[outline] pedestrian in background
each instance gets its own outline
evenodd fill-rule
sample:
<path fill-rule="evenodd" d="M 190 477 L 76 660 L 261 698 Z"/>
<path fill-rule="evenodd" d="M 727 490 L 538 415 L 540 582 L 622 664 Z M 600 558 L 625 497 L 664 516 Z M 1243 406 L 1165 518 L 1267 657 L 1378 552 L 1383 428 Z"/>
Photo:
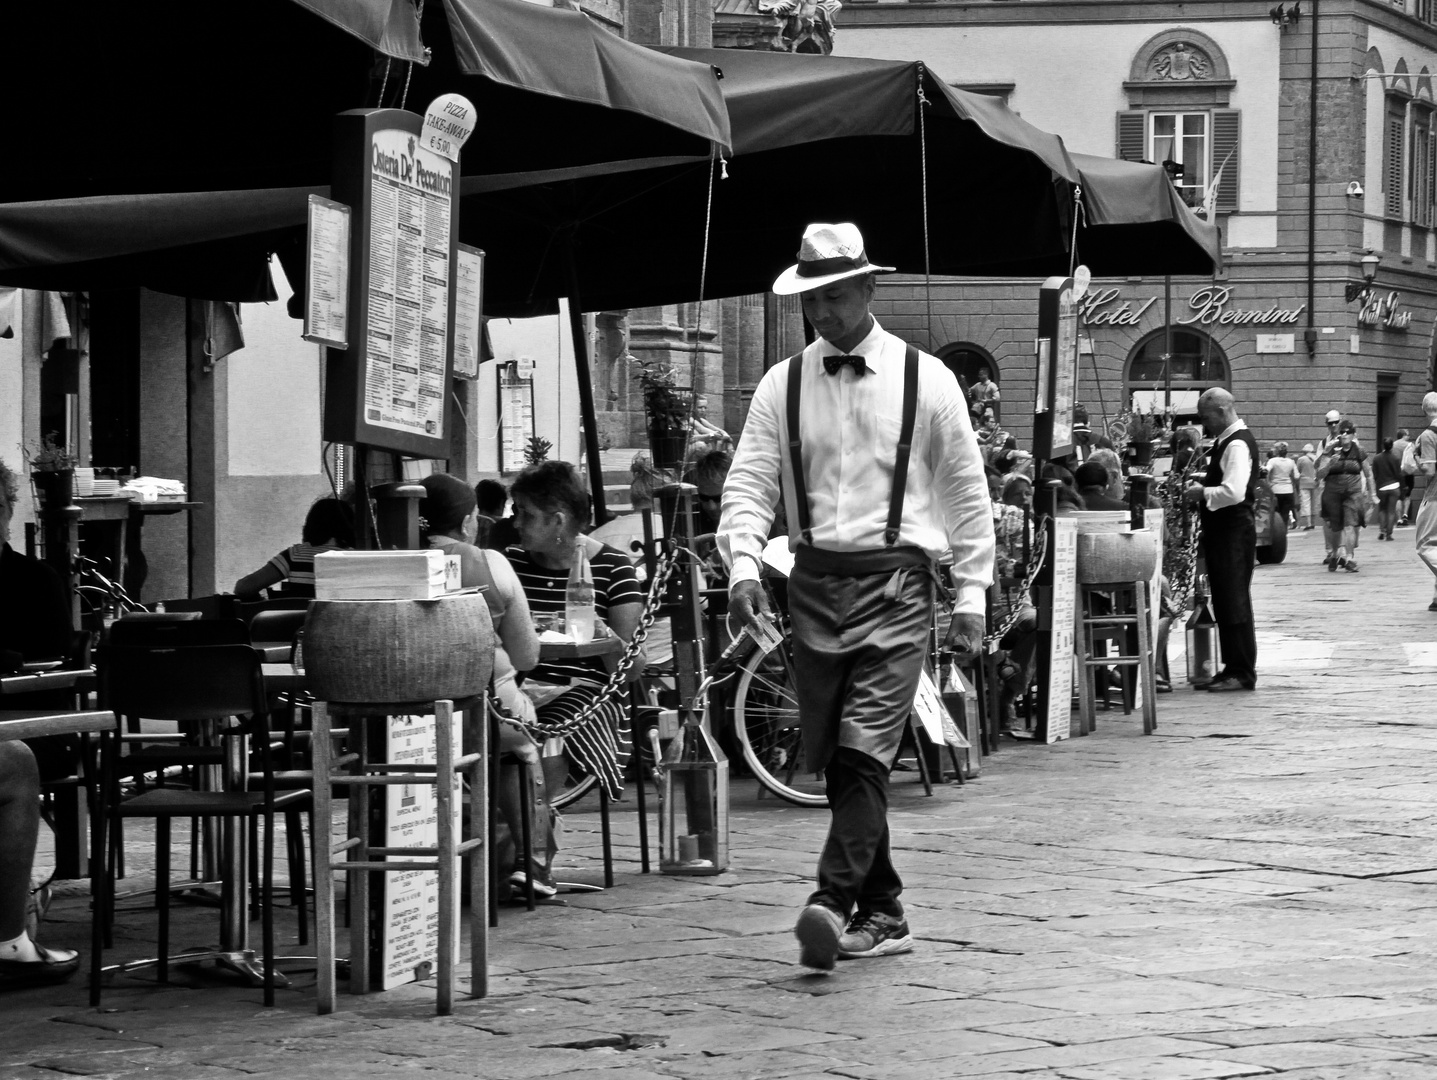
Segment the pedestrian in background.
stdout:
<path fill-rule="evenodd" d="M 1392 531 L 1397 521 L 1397 509 L 1402 473 L 1400 459 L 1394 452 L 1394 439 L 1388 438 L 1383 441 L 1383 450 L 1374 456 L 1371 463 L 1376 495 L 1378 500 L 1377 513 L 1380 540 L 1393 541 Z"/>
<path fill-rule="evenodd" d="M 853 224 L 813 224 L 805 232 L 797 261 L 773 283 L 776 295 L 800 295 L 804 315 L 820 336 L 801 353 L 773 366 L 758 385 L 724 488 L 718 543 L 730 568 L 730 613 L 751 628 L 769 605 L 758 580 L 762 552 L 779 499 L 786 502 L 795 564 L 788 583 L 794 671 L 807 771 L 823 771 L 832 816 L 818 864 L 816 885 L 795 925 L 802 965 L 828 971 L 838 958 L 874 957 L 910 950 L 912 938 L 899 896 L 903 885 L 891 859 L 887 807 L 888 777 L 911 710 L 928 647 L 938 558 L 951 552 L 956 608 L 943 646 L 961 657 L 974 657 L 983 644 L 986 591 L 993 579 L 995 536 L 981 455 L 957 383 L 943 364 L 883 330 L 870 313 L 875 273 L 892 270 L 869 263 L 860 232 Z M 898 448 L 905 428 L 914 433 L 911 457 Z"/>
<path fill-rule="evenodd" d="M 1418 435 L 1415 453 L 1420 474 L 1426 478 L 1425 492 L 1417 513 L 1415 542 L 1418 555 L 1432 572 L 1437 576 L 1437 390 L 1424 395 L 1422 406 L 1430 425 Z M 1437 612 L 1437 590 L 1428 610 Z"/>
<path fill-rule="evenodd" d="M 1409 508 L 1410 499 L 1413 488 L 1413 476 L 1404 471 L 1401 475 L 1397 505 L 1398 526 L 1407 526 L 1412 524 Z M 1407 447 L 1413 443 L 1409 430 L 1405 427 L 1397 429 L 1393 452 L 1399 462 L 1403 460 Z"/>
<path fill-rule="evenodd" d="M 1302 449 L 1302 453 L 1296 460 L 1298 477 L 1299 517 L 1304 532 L 1315 529 L 1315 506 L 1317 499 L 1317 486 L 1315 449 L 1312 443 L 1306 443 Z"/>
<path fill-rule="evenodd" d="M 1211 680 L 1194 685 L 1211 693 L 1255 689 L 1257 650 L 1250 587 L 1256 548 L 1256 533 L 1254 511 L 1257 477 L 1258 451 L 1255 437 L 1236 413 L 1233 395 L 1220 387 L 1204 391 L 1197 405 L 1204 432 L 1214 438 L 1205 479 L 1186 488 L 1185 499 L 1200 508 L 1201 542 L 1218 630 L 1223 669 Z"/>
<path fill-rule="evenodd" d="M 1296 524 L 1297 488 L 1297 464 L 1288 456 L 1288 443 L 1279 442 L 1273 445 L 1267 465 L 1267 477 L 1274 500 L 1274 509 L 1290 527 Z"/>
<path fill-rule="evenodd" d="M 1330 573 L 1342 568 L 1351 573 L 1358 572 L 1355 555 L 1358 544 L 1360 528 L 1364 525 L 1367 495 L 1364 489 L 1364 470 L 1366 455 L 1356 440 L 1354 427 L 1349 420 L 1339 421 L 1336 441 L 1324 447 L 1318 459 L 1317 473 L 1322 483 L 1321 512 L 1324 524 L 1324 534 L 1328 552 L 1325 561 Z"/>

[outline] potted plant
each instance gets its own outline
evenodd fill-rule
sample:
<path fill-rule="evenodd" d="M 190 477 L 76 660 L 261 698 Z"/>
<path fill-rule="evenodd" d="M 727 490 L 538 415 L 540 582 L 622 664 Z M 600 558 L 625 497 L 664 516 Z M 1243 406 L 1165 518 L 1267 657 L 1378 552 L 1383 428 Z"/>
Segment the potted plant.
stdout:
<path fill-rule="evenodd" d="M 1126 419 L 1126 454 L 1131 464 L 1138 466 L 1150 466 L 1153 459 L 1154 442 L 1160 435 L 1159 425 L 1152 414 L 1134 411 Z"/>
<path fill-rule="evenodd" d="M 658 469 L 678 469 L 682 466 L 688 434 L 691 405 L 691 390 L 676 384 L 673 368 L 669 365 L 655 362 L 646 362 L 640 366 L 639 379 L 643 395 L 649 441 L 654 465 Z"/>
<path fill-rule="evenodd" d="M 29 466 L 31 478 L 42 506 L 49 508 L 57 508 L 69 505 L 73 496 L 74 473 L 77 461 L 60 439 L 58 432 L 51 432 L 42 436 L 39 449 L 34 451 L 26 450 L 25 456 Z"/>

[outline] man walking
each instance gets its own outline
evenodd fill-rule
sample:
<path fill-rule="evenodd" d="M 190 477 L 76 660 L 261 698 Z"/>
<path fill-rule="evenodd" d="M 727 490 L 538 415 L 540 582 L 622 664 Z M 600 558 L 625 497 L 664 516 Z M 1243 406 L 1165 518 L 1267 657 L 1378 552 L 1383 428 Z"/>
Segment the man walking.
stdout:
<path fill-rule="evenodd" d="M 1191 483 L 1186 492 L 1187 501 L 1200 506 L 1201 541 L 1218 629 L 1223 668 L 1211 681 L 1196 685 L 1213 693 L 1255 689 L 1257 652 L 1250 588 L 1256 545 L 1254 510 L 1257 475 L 1257 447 L 1254 437 L 1236 413 L 1233 396 L 1223 388 L 1212 388 L 1204 392 L 1198 402 L 1199 417 L 1207 434 L 1215 438 L 1204 483 Z"/>
<path fill-rule="evenodd" d="M 776 279 L 775 294 L 800 294 L 805 316 L 820 336 L 805 351 L 772 367 L 758 386 L 724 488 L 718 544 L 731 570 L 729 611 L 749 626 L 768 608 L 758 577 L 761 553 L 780 497 L 784 501 L 795 565 L 788 583 L 796 687 L 808 770 L 824 772 L 832 816 L 813 891 L 796 924 L 803 965 L 827 971 L 837 958 L 877 957 L 913 948 L 899 896 L 903 886 L 890 858 L 886 781 L 916 694 L 934 605 L 936 560 L 950 551 L 957 604 L 944 647 L 968 656 L 981 649 L 985 592 L 993 573 L 994 535 L 982 460 L 958 384 L 942 363 L 881 329 L 870 312 L 875 273 L 892 270 L 869 263 L 860 231 L 851 224 L 814 224 L 805 231 L 797 263 Z"/>
<path fill-rule="evenodd" d="M 1394 439 L 1386 438 L 1383 444 L 1383 451 L 1373 457 L 1371 465 L 1378 502 L 1377 515 L 1380 540 L 1393 541 L 1392 533 L 1398 519 L 1397 509 L 1402 475 L 1400 458 L 1395 451 Z"/>
<path fill-rule="evenodd" d="M 1426 478 L 1426 488 L 1417 512 L 1415 542 L 1418 555 L 1432 572 L 1437 576 L 1437 390 L 1424 395 L 1422 406 L 1430 425 L 1417 436 L 1415 453 L 1420 474 Z M 1437 593 L 1427 609 L 1437 612 Z"/>

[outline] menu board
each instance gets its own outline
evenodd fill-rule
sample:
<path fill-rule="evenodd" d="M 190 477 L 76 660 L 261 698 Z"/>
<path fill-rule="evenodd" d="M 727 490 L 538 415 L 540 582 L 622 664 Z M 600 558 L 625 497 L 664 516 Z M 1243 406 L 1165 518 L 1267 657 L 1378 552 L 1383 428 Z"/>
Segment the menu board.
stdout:
<path fill-rule="evenodd" d="M 459 377 L 476 378 L 480 361 L 482 325 L 482 299 L 484 260 L 484 252 L 469 245 L 459 243 L 457 247 L 454 346 L 454 376 Z"/>
<path fill-rule="evenodd" d="M 437 963 L 439 915 L 437 871 L 408 871 L 384 872 L 380 929 L 379 981 L 382 989 L 428 977 Z M 435 785 L 429 783 L 414 785 L 391 785 L 383 788 L 384 808 L 383 847 L 432 847 L 438 843 L 437 796 Z M 386 734 L 386 760 L 389 764 L 432 763 L 436 760 L 436 724 L 434 715 L 390 716 Z M 454 713 L 455 753 L 459 754 L 458 734 L 462 729 L 462 713 Z M 460 827 L 458 779 L 455 775 L 455 829 Z M 456 960 L 459 935 L 455 928 Z"/>
<path fill-rule="evenodd" d="M 307 251 L 305 309 L 302 338 L 338 349 L 346 349 L 348 345 L 348 311 L 351 211 L 349 207 L 311 193 L 308 198 Z"/>
<path fill-rule="evenodd" d="M 368 423 L 393 430 L 434 435 L 443 429 L 449 302 L 451 184 L 438 184 L 438 178 L 449 179 L 450 163 L 418 145 L 413 134 L 400 130 L 382 130 L 374 133 L 370 183 L 368 313 L 367 326 L 368 344 L 364 388 Z"/>
<path fill-rule="evenodd" d="M 332 190 L 335 201 L 353 208 L 347 351 L 330 348 L 326 365 L 324 437 L 331 441 L 368 445 L 417 457 L 448 458 L 446 422 L 452 365 L 458 213 L 456 164 L 424 148 L 419 138 L 422 117 L 402 110 L 351 110 L 336 117 L 336 149 Z"/>
<path fill-rule="evenodd" d="M 500 433 L 499 446 L 500 456 L 499 467 L 501 472 L 512 472 L 524 468 L 525 452 L 534 433 L 533 400 L 533 379 L 519 377 L 508 370 L 511 365 L 502 365 L 499 369 L 499 407 Z"/>
<path fill-rule="evenodd" d="M 1058 447 L 1070 445 L 1072 439 L 1073 408 L 1076 389 L 1078 354 L 1078 305 L 1074 302 L 1072 287 L 1066 287 L 1059 293 L 1056 339 L 1053 358 L 1054 372 L 1053 422 L 1052 445 Z"/>
<path fill-rule="evenodd" d="M 1053 519 L 1051 645 L 1049 670 L 1046 674 L 1047 696 L 1047 711 L 1045 727 L 1045 741 L 1049 743 L 1070 738 L 1076 621 L 1077 565 L 1077 521 L 1072 518 L 1057 517 Z"/>

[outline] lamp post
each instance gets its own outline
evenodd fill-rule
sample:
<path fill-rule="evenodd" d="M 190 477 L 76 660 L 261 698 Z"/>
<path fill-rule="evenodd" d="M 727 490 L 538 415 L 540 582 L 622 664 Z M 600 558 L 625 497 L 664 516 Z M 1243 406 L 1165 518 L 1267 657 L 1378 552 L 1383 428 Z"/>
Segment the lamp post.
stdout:
<path fill-rule="evenodd" d="M 1380 263 L 1380 255 L 1368 250 L 1361 259 L 1363 278 L 1363 283 L 1348 283 L 1345 287 L 1345 300 L 1349 303 L 1360 299 L 1365 304 L 1370 296 L 1377 268 Z"/>

